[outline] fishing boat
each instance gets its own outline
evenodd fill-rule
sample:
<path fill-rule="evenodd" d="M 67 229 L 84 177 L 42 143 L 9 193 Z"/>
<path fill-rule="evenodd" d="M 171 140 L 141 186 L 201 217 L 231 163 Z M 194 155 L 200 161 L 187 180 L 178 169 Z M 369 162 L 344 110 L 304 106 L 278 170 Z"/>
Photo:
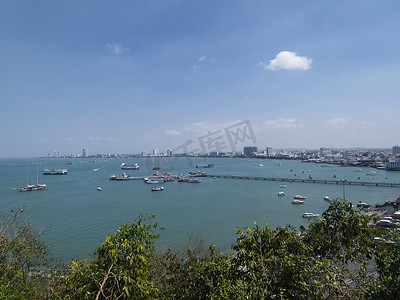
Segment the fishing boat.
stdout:
<path fill-rule="evenodd" d="M 15 188 L 13 189 L 17 190 L 21 192 L 30 191 L 35 191 L 42 190 L 46 189 L 47 185 L 45 184 L 39 184 L 38 181 L 38 164 L 37 167 L 37 181 L 36 185 L 29 185 L 28 176 L 28 163 L 27 166 L 27 185 L 25 187 L 19 188 Z"/>

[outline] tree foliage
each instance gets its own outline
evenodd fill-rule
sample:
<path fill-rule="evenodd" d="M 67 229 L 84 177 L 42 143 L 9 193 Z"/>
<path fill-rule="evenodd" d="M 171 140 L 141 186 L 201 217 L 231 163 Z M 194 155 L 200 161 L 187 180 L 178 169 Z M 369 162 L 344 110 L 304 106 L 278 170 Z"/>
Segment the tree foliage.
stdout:
<path fill-rule="evenodd" d="M 298 230 L 289 225 L 272 229 L 267 225 L 261 226 L 255 222 L 252 228 L 237 228 L 237 240 L 231 252 L 224 253 L 216 250 L 214 245 L 206 247 L 201 239 L 195 240 L 181 252 L 172 249 L 162 252 L 155 252 L 154 243 L 159 235 L 155 230 L 162 229 L 153 219 L 153 215 L 143 215 L 131 224 L 121 225 L 115 234 L 110 234 L 89 259 L 73 260 L 68 263 L 56 289 L 49 294 L 49 287 L 42 288 L 42 294 L 36 292 L 32 284 L 34 277 L 25 275 L 33 268 L 46 261 L 46 247 L 39 241 L 30 226 L 17 226 L 10 231 L 19 215 L 14 213 L 8 222 L 1 222 L 0 249 L 0 299 L 23 299 L 37 296 L 61 299 L 312 299 L 397 299 L 400 292 L 400 231 L 381 232 L 369 226 L 369 217 L 349 202 L 341 199 L 331 200 L 328 209 L 318 218 L 310 222 L 308 228 L 302 227 Z M 373 242 L 378 233 L 383 238 L 381 243 Z"/>
<path fill-rule="evenodd" d="M 52 265 L 52 261 L 49 255 L 49 250 L 45 243 L 39 240 L 40 233 L 36 231 L 30 221 L 22 216 L 24 209 L 16 210 L 5 210 L 0 217 L 0 299 L 27 299 L 41 295 L 47 295 L 49 288 L 49 282 L 41 278 L 45 275 L 42 268 L 50 269 Z"/>

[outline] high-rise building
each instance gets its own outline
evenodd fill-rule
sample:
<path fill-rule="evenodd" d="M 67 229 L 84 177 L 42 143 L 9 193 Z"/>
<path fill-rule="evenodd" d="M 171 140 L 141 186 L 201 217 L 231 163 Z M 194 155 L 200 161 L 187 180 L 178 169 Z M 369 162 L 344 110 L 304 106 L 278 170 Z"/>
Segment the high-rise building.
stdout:
<path fill-rule="evenodd" d="M 273 154 L 273 148 L 271 147 L 266 147 L 266 148 L 265 152 L 266 156 L 272 156 Z"/>
<path fill-rule="evenodd" d="M 320 150 L 320 155 L 323 156 L 329 154 L 331 154 L 331 148 L 321 147 Z"/>
<path fill-rule="evenodd" d="M 88 158 L 88 151 L 84 146 L 83 149 L 82 156 L 86 158 L 87 156 Z"/>
<path fill-rule="evenodd" d="M 396 157 L 400 156 L 400 145 L 395 145 L 397 146 L 393 146 L 392 150 L 394 158 L 395 157 Z"/>
<path fill-rule="evenodd" d="M 249 156 L 253 156 L 256 152 L 257 154 L 257 147 L 253 146 L 246 146 L 248 147 L 244 147 L 244 155 Z"/>

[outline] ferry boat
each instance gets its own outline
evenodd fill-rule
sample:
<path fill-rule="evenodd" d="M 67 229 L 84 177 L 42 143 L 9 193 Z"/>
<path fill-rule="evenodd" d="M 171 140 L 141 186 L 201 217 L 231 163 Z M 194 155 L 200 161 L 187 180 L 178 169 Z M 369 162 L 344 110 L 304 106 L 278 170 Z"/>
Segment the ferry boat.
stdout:
<path fill-rule="evenodd" d="M 196 172 L 191 172 L 187 173 L 189 174 L 189 176 L 201 177 L 205 177 L 207 176 L 206 172 L 198 171 Z"/>
<path fill-rule="evenodd" d="M 139 164 L 137 163 L 134 164 L 122 163 L 120 167 L 123 170 L 138 170 L 139 168 Z"/>
<path fill-rule="evenodd" d="M 211 168 L 215 165 L 212 163 L 208 163 L 204 164 L 196 164 L 196 168 Z"/>
<path fill-rule="evenodd" d="M 118 181 L 123 180 L 127 180 L 131 179 L 131 177 L 125 173 L 121 173 L 123 174 L 116 174 L 116 175 L 114 174 L 110 176 L 109 180 L 114 180 Z"/>
<path fill-rule="evenodd" d="M 44 175 L 67 175 L 67 169 L 46 169 L 48 168 L 44 169 L 43 174 Z"/>

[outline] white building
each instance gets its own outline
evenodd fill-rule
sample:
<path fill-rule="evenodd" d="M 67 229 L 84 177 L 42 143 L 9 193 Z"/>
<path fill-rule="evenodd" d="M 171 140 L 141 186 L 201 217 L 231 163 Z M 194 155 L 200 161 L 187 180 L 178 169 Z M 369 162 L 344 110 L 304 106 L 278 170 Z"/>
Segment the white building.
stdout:
<path fill-rule="evenodd" d="M 392 151 L 394 157 L 396 157 L 400 156 L 400 145 L 395 145 L 397 146 L 393 146 Z"/>

